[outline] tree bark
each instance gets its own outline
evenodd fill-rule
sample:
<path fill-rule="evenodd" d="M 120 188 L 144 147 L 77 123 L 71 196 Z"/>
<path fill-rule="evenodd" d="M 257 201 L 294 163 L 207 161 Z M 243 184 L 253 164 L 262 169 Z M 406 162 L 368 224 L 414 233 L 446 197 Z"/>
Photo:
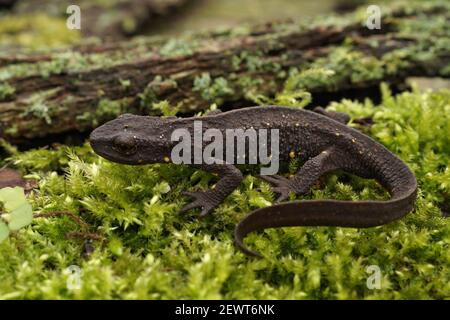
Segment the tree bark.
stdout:
<path fill-rule="evenodd" d="M 172 107 L 178 106 L 180 114 L 189 114 L 207 109 L 213 103 L 226 109 L 248 106 L 257 95 L 271 97 L 283 90 L 304 90 L 312 93 L 313 100 L 325 95 L 353 89 L 363 90 L 377 85 L 382 81 L 392 84 L 402 83 L 409 76 L 438 76 L 445 77 L 450 75 L 450 46 L 448 42 L 449 22 L 440 30 L 420 27 L 424 21 L 450 21 L 448 5 L 418 6 L 406 9 L 399 8 L 390 11 L 383 17 L 381 30 L 369 30 L 353 15 L 330 21 L 314 22 L 307 26 L 292 22 L 265 24 L 246 29 L 241 28 L 212 33 L 196 34 L 175 39 L 150 38 L 106 44 L 80 45 L 69 50 L 38 54 L 0 56 L 0 74 L 5 80 L 0 83 L 0 133 L 3 138 L 16 144 L 30 139 L 74 131 L 88 131 L 123 112 L 142 114 L 156 113 L 153 104 L 167 99 Z M 308 71 L 319 69 L 318 75 Z M 325 74 L 330 78 L 321 79 L 321 74 Z"/>

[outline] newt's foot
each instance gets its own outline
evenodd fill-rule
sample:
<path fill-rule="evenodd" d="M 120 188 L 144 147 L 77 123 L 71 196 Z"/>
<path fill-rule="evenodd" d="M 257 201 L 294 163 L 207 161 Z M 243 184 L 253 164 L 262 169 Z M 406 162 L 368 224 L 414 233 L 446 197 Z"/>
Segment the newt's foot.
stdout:
<path fill-rule="evenodd" d="M 221 202 L 217 202 L 212 191 L 210 190 L 206 190 L 208 191 L 186 192 L 181 193 L 184 196 L 188 196 L 195 199 L 194 201 L 186 205 L 182 208 L 180 212 L 183 213 L 195 208 L 202 208 L 200 215 L 199 213 L 199 218 L 202 218 L 211 213 Z"/>
<path fill-rule="evenodd" d="M 280 195 L 276 201 L 276 202 L 280 202 L 284 201 L 289 198 L 289 193 L 292 192 L 296 193 L 296 191 L 293 185 L 291 180 L 282 176 L 276 175 L 269 176 L 265 175 L 264 175 L 259 176 L 259 177 L 272 185 L 272 190 Z"/>

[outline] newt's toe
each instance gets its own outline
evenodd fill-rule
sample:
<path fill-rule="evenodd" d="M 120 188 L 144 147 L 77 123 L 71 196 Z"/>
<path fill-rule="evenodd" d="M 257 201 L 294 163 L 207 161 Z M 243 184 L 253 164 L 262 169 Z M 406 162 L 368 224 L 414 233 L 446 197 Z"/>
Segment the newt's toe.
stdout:
<path fill-rule="evenodd" d="M 199 218 L 202 218 L 206 216 L 211 213 L 218 204 L 213 200 L 209 191 L 200 191 L 196 192 L 183 192 L 181 195 L 190 197 L 195 200 L 184 206 L 180 211 L 180 213 L 184 213 L 192 209 L 198 208 L 202 209 L 199 215 Z"/>
<path fill-rule="evenodd" d="M 290 192 L 295 192 L 295 190 L 292 185 L 290 180 L 289 179 L 282 176 L 275 175 L 273 176 L 260 176 L 260 178 L 268 182 L 272 185 L 272 191 L 278 194 L 279 194 L 279 196 L 276 201 L 277 203 L 280 202 L 287 200 L 289 196 Z"/>

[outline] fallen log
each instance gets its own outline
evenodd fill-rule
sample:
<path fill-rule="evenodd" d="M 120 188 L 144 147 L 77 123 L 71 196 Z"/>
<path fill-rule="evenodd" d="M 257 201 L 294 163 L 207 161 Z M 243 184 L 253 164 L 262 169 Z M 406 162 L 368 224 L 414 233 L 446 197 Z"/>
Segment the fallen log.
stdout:
<path fill-rule="evenodd" d="M 34 138 L 74 131 L 87 131 L 123 112 L 150 114 L 157 112 L 153 105 L 165 99 L 183 115 L 204 110 L 214 103 L 226 109 L 241 107 L 251 104 L 261 96 L 271 97 L 282 91 L 287 95 L 307 91 L 312 94 L 313 100 L 324 95 L 354 89 L 363 90 L 378 85 L 381 81 L 398 85 L 410 76 L 433 76 L 448 77 L 450 73 L 450 4 L 419 3 L 406 8 L 398 7 L 385 9 L 380 30 L 370 30 L 364 26 L 359 15 L 351 15 L 303 23 L 288 22 L 268 24 L 246 28 L 229 29 L 214 33 L 196 34 L 175 39 L 146 38 L 103 45 L 98 44 L 74 47 L 69 50 L 37 54 L 0 56 L 0 122 L 0 136 L 15 144 Z"/>

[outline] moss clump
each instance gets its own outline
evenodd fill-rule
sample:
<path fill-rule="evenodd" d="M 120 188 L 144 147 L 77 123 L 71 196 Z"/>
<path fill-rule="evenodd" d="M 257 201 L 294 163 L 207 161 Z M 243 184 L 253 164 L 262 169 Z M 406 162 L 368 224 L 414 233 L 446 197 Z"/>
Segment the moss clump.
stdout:
<path fill-rule="evenodd" d="M 158 75 L 149 83 L 141 94 L 138 95 L 141 101 L 141 105 L 145 108 L 152 109 L 153 104 L 160 102 L 158 97 L 167 92 L 168 91 L 176 89 L 178 85 L 176 81 L 172 79 L 164 79 L 162 76 Z"/>
<path fill-rule="evenodd" d="M 53 218 L 36 218 L 32 225 L 16 233 L 0 245 L 0 298 L 96 298 L 177 299 L 181 298 L 270 299 L 341 299 L 345 298 L 386 299 L 441 299 L 450 297 L 450 224 L 442 215 L 442 209 L 450 199 L 450 136 L 450 92 L 406 93 L 393 97 L 384 87 L 382 104 L 375 105 L 369 101 L 359 103 L 346 100 L 330 105 L 333 110 L 349 112 L 354 118 L 373 117 L 374 126 L 360 128 L 381 142 L 407 162 L 418 178 L 420 191 L 414 212 L 397 222 L 384 226 L 362 230 L 325 227 L 303 227 L 266 230 L 249 236 L 246 242 L 267 257 L 261 261 L 246 257 L 233 246 L 233 228 L 242 217 L 252 210 L 273 203 L 274 197 L 269 186 L 252 175 L 252 171 L 245 171 L 245 179 L 238 189 L 219 207 L 214 215 L 201 221 L 196 219 L 196 213 L 181 215 L 177 212 L 188 200 L 180 195 L 181 191 L 210 187 L 216 179 L 213 175 L 184 166 L 158 164 L 138 167 L 119 165 L 104 160 L 93 154 L 88 145 L 72 148 L 64 147 L 53 150 L 42 149 L 13 154 L 10 160 L 21 170 L 39 180 L 39 188 L 30 199 L 35 213 L 67 209 L 89 222 L 90 230 L 106 238 L 106 242 L 94 242 L 95 250 L 88 258 L 82 258 L 83 241 L 65 238 L 65 233 L 81 228 L 67 217 Z M 328 175 L 324 189 L 314 189 L 311 194 L 302 198 L 328 198 L 354 200 L 385 199 L 387 194 L 374 182 L 344 175 Z M 366 282 L 368 277 L 367 266 L 378 265 L 382 274 L 381 289 L 367 289 Z M 67 285 L 70 275 L 66 268 L 77 264 L 83 272 L 80 289 L 70 290 Z M 294 161 L 287 167 L 293 173 L 299 164 Z"/>
<path fill-rule="evenodd" d="M 35 49 L 55 47 L 76 43 L 80 37 L 78 30 L 69 30 L 66 26 L 64 18 L 51 17 L 44 14 L 39 13 L 34 15 L 28 14 L 13 16 L 3 16 L 0 21 L 0 47 L 15 47 L 19 46 L 31 49 Z"/>
<path fill-rule="evenodd" d="M 81 115 L 77 117 L 77 121 L 82 125 L 85 124 L 91 124 L 96 127 L 99 123 L 104 122 L 115 117 L 124 112 L 124 106 L 126 106 L 129 100 L 126 98 L 118 100 L 111 100 L 106 98 L 100 100 L 97 105 L 97 107 L 94 113 L 90 112 L 86 112 Z"/>
<path fill-rule="evenodd" d="M 25 100 L 27 106 L 26 110 L 22 113 L 21 117 L 28 117 L 30 116 L 42 119 L 48 124 L 52 124 L 52 118 L 51 120 L 53 109 L 46 103 L 46 99 L 56 94 L 59 90 L 57 87 L 56 89 L 52 89 L 39 92 L 33 94 Z"/>
<path fill-rule="evenodd" d="M 247 51 L 243 51 L 238 55 L 234 55 L 231 60 L 233 70 L 238 70 L 243 67 L 244 68 L 251 72 L 264 71 L 271 71 L 275 73 L 281 71 L 281 65 L 278 64 L 271 61 L 264 61 L 264 54 L 260 51 L 251 52 Z"/>
<path fill-rule="evenodd" d="M 4 84 L 0 84 L 0 100 L 1 100 L 5 99 L 9 97 L 15 93 L 15 88 L 10 85 L 6 83 Z"/>
<path fill-rule="evenodd" d="M 170 39 L 160 48 L 159 53 L 164 56 L 169 57 L 179 56 L 184 55 L 188 55 L 192 54 L 198 45 L 195 40 L 187 41 L 186 41 L 182 39 Z"/>
<path fill-rule="evenodd" d="M 225 78 L 221 77 L 216 78 L 212 79 L 209 73 L 206 72 L 199 76 L 194 79 L 194 86 L 193 91 L 200 92 L 202 98 L 209 102 L 214 102 L 220 104 L 223 102 L 223 98 L 234 94 L 234 89 L 230 87 L 229 83 Z"/>

